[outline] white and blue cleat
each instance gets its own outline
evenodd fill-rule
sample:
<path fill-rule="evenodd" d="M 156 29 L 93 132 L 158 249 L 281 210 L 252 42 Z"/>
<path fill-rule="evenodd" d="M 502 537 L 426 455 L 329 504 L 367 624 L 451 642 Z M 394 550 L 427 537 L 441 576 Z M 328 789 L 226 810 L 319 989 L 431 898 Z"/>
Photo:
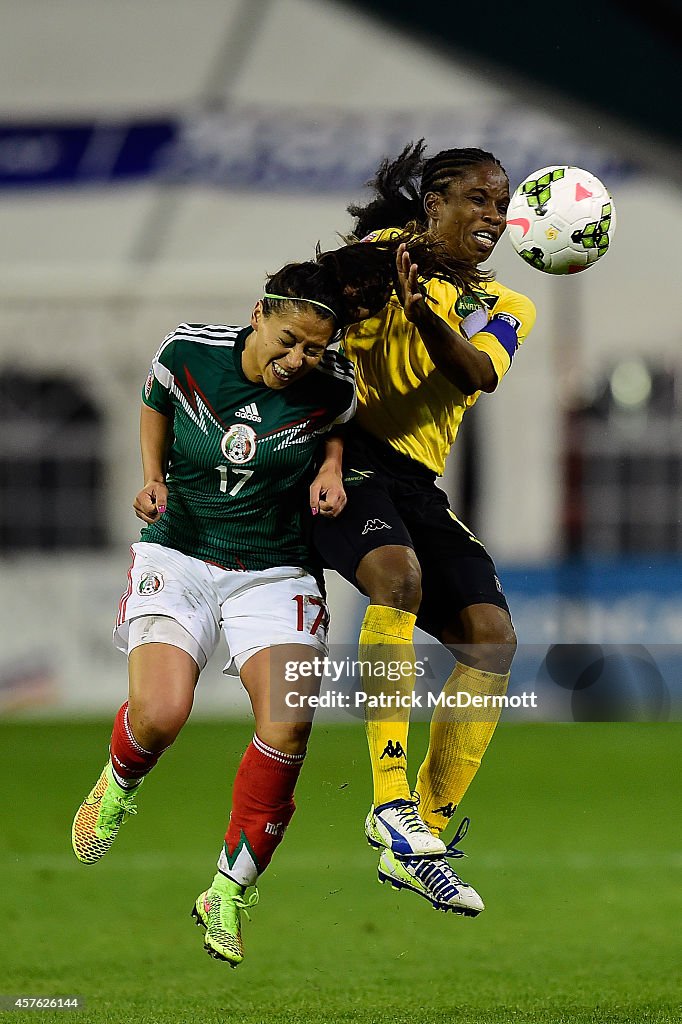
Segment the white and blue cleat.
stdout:
<path fill-rule="evenodd" d="M 464 819 L 455 837 L 446 850 L 445 856 L 398 858 L 390 849 L 384 849 L 381 854 L 378 867 L 378 878 L 381 883 L 388 882 L 396 889 L 407 889 L 425 898 L 435 909 L 471 917 L 478 916 L 485 908 L 482 899 L 473 887 L 462 880 L 449 864 L 447 858 L 459 858 L 465 855 L 454 845 L 467 831 L 469 820 Z"/>
<path fill-rule="evenodd" d="M 397 799 L 378 806 L 371 806 L 365 822 L 365 835 L 370 845 L 377 849 L 387 849 L 397 858 L 428 857 L 443 857 L 446 853 L 446 846 L 440 838 L 432 834 L 419 815 L 416 802 L 405 799 Z"/>
<path fill-rule="evenodd" d="M 399 860 L 388 850 L 384 850 L 380 857 L 378 868 L 378 878 L 381 883 L 388 881 L 395 889 L 407 889 L 416 893 L 426 899 L 435 909 L 471 917 L 476 916 L 485 909 L 482 899 L 473 887 L 464 882 L 452 869 L 445 858 L 412 858 Z"/>

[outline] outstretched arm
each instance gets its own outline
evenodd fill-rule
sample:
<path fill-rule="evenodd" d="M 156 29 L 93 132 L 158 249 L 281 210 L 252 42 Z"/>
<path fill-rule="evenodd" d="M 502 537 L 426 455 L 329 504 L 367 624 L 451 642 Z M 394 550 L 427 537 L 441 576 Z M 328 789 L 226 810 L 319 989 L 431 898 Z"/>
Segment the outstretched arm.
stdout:
<path fill-rule="evenodd" d="M 418 282 L 418 267 L 411 260 L 407 247 L 404 243 L 399 246 L 396 257 L 398 281 L 397 294 L 402 304 L 406 319 L 414 324 L 435 366 L 450 381 L 466 396 L 478 391 L 493 392 L 497 386 L 498 378 L 489 355 L 479 350 L 451 327 L 428 306 L 423 289 Z"/>
<path fill-rule="evenodd" d="M 140 430 L 140 438 L 144 486 L 134 500 L 133 507 L 138 518 L 149 524 L 156 522 L 166 509 L 168 490 L 165 483 L 166 471 L 167 447 L 171 423 L 168 417 L 143 404 L 141 409 Z"/>

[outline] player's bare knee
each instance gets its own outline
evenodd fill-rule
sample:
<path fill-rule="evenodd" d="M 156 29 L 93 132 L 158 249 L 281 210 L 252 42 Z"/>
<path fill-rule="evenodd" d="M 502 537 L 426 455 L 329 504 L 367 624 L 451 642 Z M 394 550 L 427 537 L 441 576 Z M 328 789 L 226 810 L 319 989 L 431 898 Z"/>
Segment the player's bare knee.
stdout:
<path fill-rule="evenodd" d="M 410 548 L 395 546 L 387 546 L 371 552 L 361 561 L 356 574 L 357 581 L 364 591 L 369 596 L 371 603 L 395 608 L 416 614 L 421 603 L 421 570 L 415 554 Z"/>
<path fill-rule="evenodd" d="M 191 706 L 183 697 L 176 700 L 169 699 L 162 705 L 138 707 L 129 707 L 129 723 L 135 739 L 145 750 L 152 752 L 162 752 L 174 742 L 189 716 Z"/>
<path fill-rule="evenodd" d="M 464 616 L 463 629 L 463 642 L 470 656 L 465 659 L 482 670 L 501 674 L 505 674 L 510 670 L 517 647 L 517 638 L 509 615 L 502 609 L 481 605 L 467 609 L 468 614 Z"/>
<path fill-rule="evenodd" d="M 312 727 L 312 722 L 305 721 L 301 722 L 274 723 L 267 727 L 257 728 L 257 734 L 266 743 L 275 749 L 287 754 L 301 754 L 305 752 Z"/>
<path fill-rule="evenodd" d="M 305 751 L 312 727 L 312 723 L 308 722 L 300 722 L 296 723 L 290 723 L 288 732 L 285 738 L 286 748 L 285 752 L 294 753 L 301 753 Z"/>
<path fill-rule="evenodd" d="M 417 614 L 421 602 L 422 593 L 420 574 L 410 571 L 402 575 L 386 575 L 376 582 L 375 586 L 370 594 L 371 603 Z"/>

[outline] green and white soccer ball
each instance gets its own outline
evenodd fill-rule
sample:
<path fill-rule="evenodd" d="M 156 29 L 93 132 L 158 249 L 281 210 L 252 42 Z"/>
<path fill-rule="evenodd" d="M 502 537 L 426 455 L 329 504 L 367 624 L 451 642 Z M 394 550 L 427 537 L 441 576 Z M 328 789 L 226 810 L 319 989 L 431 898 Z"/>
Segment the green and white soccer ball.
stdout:
<path fill-rule="evenodd" d="M 611 244 L 616 226 L 616 213 L 612 198 L 602 182 L 590 172 L 571 166 L 550 166 L 538 170 L 527 177 L 513 193 L 507 215 L 508 236 L 515 251 L 532 267 L 546 273 L 559 275 L 577 273 L 591 266 L 607 252 Z"/>

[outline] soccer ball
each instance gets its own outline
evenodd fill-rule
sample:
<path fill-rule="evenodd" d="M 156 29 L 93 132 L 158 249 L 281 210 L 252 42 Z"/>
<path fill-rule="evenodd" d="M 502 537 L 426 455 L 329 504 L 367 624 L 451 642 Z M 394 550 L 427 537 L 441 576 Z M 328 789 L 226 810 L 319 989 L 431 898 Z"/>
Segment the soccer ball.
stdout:
<path fill-rule="evenodd" d="M 508 236 L 514 249 L 531 267 L 550 274 L 570 274 L 579 272 L 592 265 L 608 251 L 616 226 L 616 213 L 612 199 L 602 182 L 591 173 L 576 167 L 566 166 L 549 166 L 536 171 L 527 177 L 513 193 L 507 215 Z"/>

